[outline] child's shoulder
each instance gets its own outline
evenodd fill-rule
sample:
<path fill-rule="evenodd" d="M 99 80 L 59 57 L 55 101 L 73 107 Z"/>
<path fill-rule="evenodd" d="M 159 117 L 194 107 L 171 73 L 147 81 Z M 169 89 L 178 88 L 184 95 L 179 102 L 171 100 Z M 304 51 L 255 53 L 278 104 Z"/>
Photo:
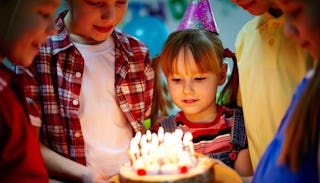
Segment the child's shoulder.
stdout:
<path fill-rule="evenodd" d="M 2 92 L 8 85 L 10 81 L 12 74 L 12 72 L 7 68 L 6 67 L 2 62 L 0 65 L 0 92 Z"/>
<path fill-rule="evenodd" d="M 221 110 L 221 114 L 222 114 L 227 117 L 234 117 L 235 114 L 239 114 L 237 115 L 241 114 L 242 116 L 243 111 L 242 113 L 242 108 L 238 107 L 230 108 L 231 107 L 221 106 L 220 105 L 219 110 Z"/>
<path fill-rule="evenodd" d="M 1 70 L 0 72 L 0 93 L 7 87 L 8 83 L 8 81 L 6 77 L 1 76 Z"/>
<path fill-rule="evenodd" d="M 117 28 L 114 31 L 115 38 L 116 40 L 121 42 L 121 43 L 130 45 L 132 48 L 132 46 L 136 46 L 146 48 L 146 46 L 142 41 L 135 37 Z"/>

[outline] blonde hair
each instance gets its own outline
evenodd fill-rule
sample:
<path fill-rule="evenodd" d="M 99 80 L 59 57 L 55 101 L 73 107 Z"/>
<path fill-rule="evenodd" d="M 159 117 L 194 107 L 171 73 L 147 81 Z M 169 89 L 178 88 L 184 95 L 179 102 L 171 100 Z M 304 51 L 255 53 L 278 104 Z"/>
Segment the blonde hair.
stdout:
<path fill-rule="evenodd" d="M 160 58 L 161 57 L 157 56 L 153 59 L 153 65 L 155 72 L 154 96 L 153 99 L 152 105 L 151 122 L 154 124 L 151 126 L 154 126 L 159 116 L 169 116 L 170 114 L 170 110 L 174 107 L 168 91 L 167 84 L 163 78 L 163 73 L 160 66 Z"/>
<path fill-rule="evenodd" d="M 187 71 L 191 71 L 195 69 L 200 72 L 210 72 L 219 73 L 223 62 L 223 55 L 224 49 L 221 41 L 216 34 L 206 31 L 195 29 L 187 29 L 174 32 L 170 35 L 165 44 L 160 56 L 161 67 L 166 77 L 170 74 L 174 73 L 177 69 L 177 58 L 179 53 L 181 49 L 189 49 L 193 55 L 197 68 L 191 68 L 187 61 L 185 65 Z"/>
<path fill-rule="evenodd" d="M 161 115 L 168 115 L 168 109 L 172 109 L 173 106 L 169 94 L 166 83 L 163 82 L 160 75 L 162 71 L 167 78 L 171 74 L 177 71 L 177 58 L 181 49 L 189 49 L 193 56 L 196 63 L 195 62 L 197 68 L 192 68 L 187 60 L 185 60 L 185 67 L 188 72 L 198 71 L 199 72 L 209 72 L 220 73 L 223 63 L 225 50 L 219 37 L 215 33 L 203 30 L 193 29 L 178 30 L 170 34 L 166 42 L 160 55 L 154 59 L 154 65 L 156 72 L 155 86 L 154 90 L 155 92 L 152 116 L 154 122 L 160 112 Z M 228 54 L 228 57 L 231 57 L 233 61 L 233 70 L 229 80 L 221 92 L 217 103 L 229 107 L 236 107 L 237 105 L 236 101 L 238 89 L 238 73 L 237 62 L 234 54 Z"/>
<path fill-rule="evenodd" d="M 284 143 L 279 159 L 279 163 L 289 162 L 291 170 L 295 171 L 301 168 L 305 156 L 308 152 L 312 152 L 312 154 L 317 154 L 318 149 L 319 137 L 320 104 L 319 100 L 320 96 L 320 65 L 318 62 L 317 64 L 313 78 L 310 81 L 301 97 L 298 102 L 289 120 L 287 128 L 285 132 L 285 139 Z"/>
<path fill-rule="evenodd" d="M 189 49 L 193 55 L 197 68 L 191 68 L 188 61 L 185 61 L 185 66 L 187 71 L 191 72 L 196 69 L 199 72 L 209 72 L 220 73 L 223 63 L 224 57 L 231 57 L 233 61 L 233 68 L 231 76 L 227 83 L 221 92 L 218 100 L 218 104 L 227 106 L 228 107 L 236 107 L 237 94 L 238 90 L 238 70 L 236 58 L 229 50 L 224 49 L 223 45 L 218 35 L 212 32 L 204 30 L 194 29 L 186 29 L 171 33 L 164 46 L 161 53 L 160 58 L 161 67 L 166 77 L 170 74 L 174 73 L 177 69 L 177 58 L 179 53 L 181 49 Z M 226 51 L 228 51 L 232 54 L 225 55 Z"/>

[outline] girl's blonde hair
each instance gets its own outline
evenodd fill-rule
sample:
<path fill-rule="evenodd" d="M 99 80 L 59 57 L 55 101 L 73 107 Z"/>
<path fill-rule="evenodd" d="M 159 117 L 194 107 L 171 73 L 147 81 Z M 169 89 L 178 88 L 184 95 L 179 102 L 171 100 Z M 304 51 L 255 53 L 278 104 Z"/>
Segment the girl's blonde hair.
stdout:
<path fill-rule="evenodd" d="M 307 153 L 312 152 L 311 154 L 317 154 L 318 149 L 319 137 L 320 104 L 319 100 L 320 98 L 320 65 L 318 62 L 317 64 L 314 75 L 295 107 L 293 112 L 289 119 L 288 125 L 285 134 L 285 139 L 283 147 L 279 158 L 279 162 L 283 163 L 288 161 L 290 168 L 294 171 L 300 169 Z M 316 162 L 317 156 L 313 157 Z"/>
<path fill-rule="evenodd" d="M 169 91 L 167 85 L 163 77 L 163 73 L 161 69 L 160 62 L 160 58 L 161 57 L 157 56 L 153 58 L 153 65 L 155 72 L 154 95 L 152 105 L 151 114 L 151 118 L 152 126 L 156 126 L 157 122 L 159 116 L 170 116 L 170 110 L 172 110 L 174 106 L 169 94 Z"/>
<path fill-rule="evenodd" d="M 171 33 L 165 43 L 162 51 L 160 55 L 154 59 L 154 65 L 156 72 L 155 93 L 152 116 L 153 122 L 158 116 L 158 114 L 163 115 L 170 115 L 167 109 L 172 109 L 173 106 L 169 94 L 166 83 L 161 78 L 161 72 L 163 72 L 166 77 L 178 70 L 177 69 L 177 58 L 181 49 L 189 49 L 193 55 L 197 68 L 192 68 L 187 60 L 185 60 L 185 67 L 188 72 L 209 72 L 220 73 L 222 68 L 224 57 L 231 57 L 233 61 L 233 70 L 230 78 L 220 94 L 218 100 L 218 104 L 233 108 L 237 106 L 236 99 L 237 101 L 238 81 L 238 71 L 236 57 L 229 51 L 227 55 L 224 55 L 226 52 L 218 35 L 209 31 L 194 29 L 184 29 L 186 30 L 181 30 Z"/>
<path fill-rule="evenodd" d="M 177 58 L 179 53 L 181 49 L 189 49 L 193 55 L 197 68 L 191 68 L 187 61 L 185 61 L 185 66 L 187 71 L 191 71 L 196 70 L 200 72 L 210 72 L 219 73 L 223 62 L 223 55 L 224 49 L 221 41 L 216 34 L 206 31 L 195 29 L 187 29 L 174 32 L 171 34 L 164 45 L 163 49 L 160 56 L 161 67 L 166 77 L 171 74 L 177 71 Z M 184 58 L 188 58 L 187 56 Z"/>
<path fill-rule="evenodd" d="M 224 58 L 227 56 L 232 58 L 233 62 L 233 68 L 231 76 L 223 90 L 221 92 L 218 99 L 218 104 L 224 105 L 228 107 L 236 107 L 237 94 L 238 88 L 238 73 L 237 62 L 234 54 L 225 55 L 226 51 L 218 35 L 212 32 L 204 30 L 194 29 L 187 29 L 174 32 L 170 35 L 165 43 L 162 51 L 160 57 L 160 61 L 163 72 L 166 77 L 171 74 L 177 71 L 177 58 L 179 53 L 181 49 L 189 49 L 193 55 L 197 68 L 192 68 L 187 60 L 185 66 L 187 71 L 191 72 L 196 71 L 204 73 L 207 72 L 211 72 L 219 74 L 222 68 Z"/>

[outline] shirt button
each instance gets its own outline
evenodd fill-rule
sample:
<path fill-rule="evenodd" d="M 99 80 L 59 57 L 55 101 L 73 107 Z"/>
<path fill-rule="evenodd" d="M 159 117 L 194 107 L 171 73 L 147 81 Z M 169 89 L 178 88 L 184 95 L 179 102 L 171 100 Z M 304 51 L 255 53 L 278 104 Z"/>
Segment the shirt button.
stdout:
<path fill-rule="evenodd" d="M 78 132 L 77 131 L 74 135 L 76 138 L 77 136 L 77 138 L 81 136 L 82 135 Z"/>
<path fill-rule="evenodd" d="M 79 103 L 79 101 L 78 100 L 74 100 L 72 101 L 73 105 L 78 105 Z"/>
<path fill-rule="evenodd" d="M 80 72 L 76 72 L 76 74 L 75 74 L 77 78 L 80 78 L 82 74 Z"/>

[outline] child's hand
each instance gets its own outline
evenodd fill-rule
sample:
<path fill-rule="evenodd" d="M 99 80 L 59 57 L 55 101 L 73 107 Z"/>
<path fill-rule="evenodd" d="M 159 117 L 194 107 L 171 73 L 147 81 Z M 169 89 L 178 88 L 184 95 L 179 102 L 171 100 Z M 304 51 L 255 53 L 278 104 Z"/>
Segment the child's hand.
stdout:
<path fill-rule="evenodd" d="M 223 165 L 224 166 L 228 166 L 220 160 L 218 159 L 213 159 L 215 164 Z"/>
<path fill-rule="evenodd" d="M 85 183 L 109 183 L 109 176 L 105 175 L 107 174 L 101 173 L 90 171 L 82 177 L 82 182 Z"/>

